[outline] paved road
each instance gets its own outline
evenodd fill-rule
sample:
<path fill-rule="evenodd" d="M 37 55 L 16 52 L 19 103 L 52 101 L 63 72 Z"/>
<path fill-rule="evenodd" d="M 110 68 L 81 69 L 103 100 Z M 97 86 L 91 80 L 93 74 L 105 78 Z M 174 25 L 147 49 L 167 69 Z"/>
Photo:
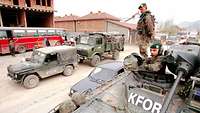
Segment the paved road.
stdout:
<path fill-rule="evenodd" d="M 39 86 L 35 88 L 31 89 L 25 89 L 22 85 L 18 84 L 10 79 L 7 75 L 7 66 L 13 64 L 17 63 L 21 61 L 26 57 L 30 57 L 31 53 L 32 52 L 27 52 L 23 54 L 18 54 L 14 57 L 7 55 L 0 56 L 0 113 L 47 113 L 50 109 L 54 108 L 57 104 L 62 102 L 65 99 L 69 98 L 68 95 L 70 87 L 77 82 L 88 75 L 93 68 L 86 64 L 80 64 L 78 68 L 74 73 L 72 76 L 67 77 L 60 75 L 54 76 L 40 81 Z M 128 55 L 132 52 L 134 51 L 138 51 L 138 49 L 134 46 L 125 46 L 125 51 L 121 52 L 119 61 L 120 60 L 122 61 L 124 57 Z M 109 60 L 107 59 L 102 62 L 106 62 Z"/>

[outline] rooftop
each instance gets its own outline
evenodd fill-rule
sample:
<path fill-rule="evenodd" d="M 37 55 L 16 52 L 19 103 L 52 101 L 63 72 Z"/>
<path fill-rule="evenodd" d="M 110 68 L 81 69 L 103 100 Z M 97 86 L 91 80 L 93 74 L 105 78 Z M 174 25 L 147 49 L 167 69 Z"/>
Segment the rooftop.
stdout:
<path fill-rule="evenodd" d="M 95 20 L 99 19 L 110 20 L 120 21 L 120 19 L 116 17 L 104 12 L 98 11 L 98 13 L 95 13 L 91 12 L 87 15 L 80 17 L 79 20 Z"/>
<path fill-rule="evenodd" d="M 37 49 L 37 50 L 42 52 L 43 53 L 47 54 L 60 51 L 73 50 L 77 49 L 76 48 L 71 46 L 56 46 L 52 47 L 46 47 Z"/>
<path fill-rule="evenodd" d="M 132 30 L 136 29 L 136 24 L 132 24 L 124 22 L 116 21 L 109 20 L 109 22 L 119 25 L 123 27 L 124 27 L 128 28 Z"/>
<path fill-rule="evenodd" d="M 79 16 L 77 16 L 72 14 L 68 15 L 70 16 L 66 15 L 64 17 L 60 17 L 60 16 L 55 17 L 55 21 L 73 21 L 78 20 Z"/>

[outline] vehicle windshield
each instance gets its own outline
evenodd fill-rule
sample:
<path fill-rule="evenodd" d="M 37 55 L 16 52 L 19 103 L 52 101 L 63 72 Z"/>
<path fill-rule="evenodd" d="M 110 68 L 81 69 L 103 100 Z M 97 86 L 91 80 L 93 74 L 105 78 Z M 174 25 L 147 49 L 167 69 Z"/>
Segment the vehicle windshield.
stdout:
<path fill-rule="evenodd" d="M 32 58 L 31 57 L 31 62 L 36 63 L 43 63 L 43 62 L 45 58 L 46 54 L 43 53 L 39 51 L 33 51 Z"/>
<path fill-rule="evenodd" d="M 93 45 L 95 45 L 96 44 L 95 39 L 95 37 L 91 36 L 83 36 L 81 37 L 80 38 L 80 44 Z"/>
<path fill-rule="evenodd" d="M 105 69 L 97 67 L 91 72 L 93 73 L 90 73 L 89 78 L 91 78 L 97 80 L 107 81 L 112 80 L 112 79 L 115 75 L 115 72 L 113 70 Z"/>

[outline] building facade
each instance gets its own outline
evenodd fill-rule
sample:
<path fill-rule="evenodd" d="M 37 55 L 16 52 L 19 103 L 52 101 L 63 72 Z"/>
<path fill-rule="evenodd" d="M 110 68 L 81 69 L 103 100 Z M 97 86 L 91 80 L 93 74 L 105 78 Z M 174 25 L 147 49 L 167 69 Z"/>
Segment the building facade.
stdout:
<path fill-rule="evenodd" d="M 54 5 L 53 0 L 0 0 L 0 23 L 1 27 L 53 27 L 54 25 Z"/>
<path fill-rule="evenodd" d="M 66 31 L 71 32 L 76 32 L 77 30 L 77 25 L 76 24 L 79 17 L 75 15 L 70 14 L 72 15 L 67 16 L 69 15 L 65 15 L 64 17 L 55 17 L 55 19 L 54 24 L 56 28 L 64 28 Z"/>
<path fill-rule="evenodd" d="M 136 28 L 136 25 L 132 24 L 129 24 L 124 22 L 120 22 L 120 19 L 109 14 L 108 13 L 102 12 L 98 11 L 100 12 L 95 13 L 91 12 L 88 14 L 84 16 L 80 17 L 72 15 L 68 16 L 60 17 L 55 17 L 55 26 L 58 27 L 63 28 L 68 32 L 116 32 L 125 34 L 125 38 L 127 42 L 130 42 L 134 32 Z"/>

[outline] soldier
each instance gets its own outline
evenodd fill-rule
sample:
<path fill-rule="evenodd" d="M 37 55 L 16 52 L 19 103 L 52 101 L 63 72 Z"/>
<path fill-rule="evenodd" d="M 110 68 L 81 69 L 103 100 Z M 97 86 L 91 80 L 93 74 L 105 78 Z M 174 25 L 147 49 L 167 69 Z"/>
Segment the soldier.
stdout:
<path fill-rule="evenodd" d="M 15 47 L 13 38 L 12 37 L 9 41 L 9 49 L 12 56 L 15 56 Z"/>
<path fill-rule="evenodd" d="M 149 71 L 158 73 L 163 74 L 161 73 L 165 72 L 165 64 L 163 64 L 163 60 L 164 56 L 162 56 L 163 48 L 162 50 L 162 45 L 159 43 L 155 43 L 150 46 L 150 50 L 151 56 L 150 58 L 143 59 L 138 55 L 136 53 L 132 53 L 132 54 L 126 57 L 125 56 L 124 62 L 124 66 L 126 70 L 131 71 L 139 71 L 137 70 L 145 71 Z"/>
<path fill-rule="evenodd" d="M 162 51 L 163 53 L 162 45 L 159 43 L 154 43 L 156 44 L 152 44 L 150 47 L 150 49 L 151 57 L 146 59 L 144 63 L 138 68 L 142 67 L 141 68 L 146 70 L 149 71 L 156 72 L 160 73 L 159 72 L 163 73 L 165 71 L 165 67 L 162 63 L 162 61 L 164 57 L 162 57 Z"/>
<path fill-rule="evenodd" d="M 44 47 L 46 47 L 50 46 L 50 43 L 47 37 L 44 37 L 44 39 L 43 43 Z"/>
<path fill-rule="evenodd" d="M 147 48 L 149 45 L 150 41 L 152 41 L 154 37 L 154 31 L 155 27 L 154 23 L 155 21 L 154 16 L 152 16 L 150 11 L 148 10 L 147 9 L 147 5 L 144 3 L 143 3 L 137 8 L 139 9 L 141 13 L 140 18 L 137 24 L 137 39 L 139 47 L 139 51 L 140 53 L 143 57 L 147 57 Z"/>

